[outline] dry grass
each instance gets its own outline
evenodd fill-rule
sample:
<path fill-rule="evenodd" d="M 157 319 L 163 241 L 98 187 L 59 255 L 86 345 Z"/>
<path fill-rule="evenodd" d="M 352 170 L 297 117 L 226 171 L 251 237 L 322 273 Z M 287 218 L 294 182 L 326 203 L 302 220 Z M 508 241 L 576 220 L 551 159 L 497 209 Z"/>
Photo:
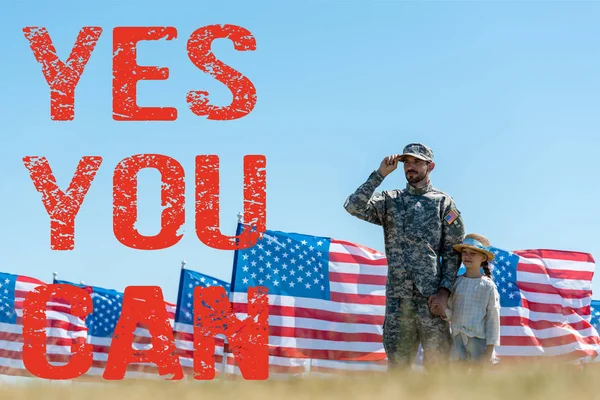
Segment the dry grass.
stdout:
<path fill-rule="evenodd" d="M 546 400 L 561 399 L 600 399 L 600 369 L 592 368 L 585 370 L 561 367 L 535 367 L 529 366 L 495 371 L 481 370 L 469 373 L 459 367 L 440 373 L 407 372 L 347 377 L 310 378 L 282 381 L 248 381 L 242 380 L 234 382 L 213 381 L 207 382 L 158 381 L 135 381 L 105 382 L 82 385 L 50 385 L 41 381 L 30 385 L 0 387 L 0 399 L 81 400 L 114 400 L 118 399 L 145 400 L 154 399 L 187 400 L 221 399 L 226 400 L 258 400 L 283 399 L 287 400 L 322 399 L 334 400 L 399 399 L 428 399 L 445 400 L 452 399 L 471 400 L 492 399 L 529 400 L 542 399 Z"/>

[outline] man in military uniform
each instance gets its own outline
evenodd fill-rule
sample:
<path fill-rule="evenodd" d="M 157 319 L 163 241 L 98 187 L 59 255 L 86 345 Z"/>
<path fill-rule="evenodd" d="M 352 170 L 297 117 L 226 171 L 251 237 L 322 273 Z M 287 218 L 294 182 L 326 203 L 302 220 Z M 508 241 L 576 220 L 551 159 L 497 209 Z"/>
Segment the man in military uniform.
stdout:
<path fill-rule="evenodd" d="M 439 309 L 444 310 L 460 264 L 459 254 L 451 247 L 462 242 L 465 232 L 462 218 L 452 198 L 448 195 L 432 186 L 429 176 L 435 166 L 431 148 L 419 143 L 412 143 L 405 147 L 402 154 L 391 155 L 383 159 L 378 170 L 373 171 L 365 182 L 347 198 L 344 206 L 348 213 L 363 220 L 383 227 L 388 270 L 386 289 L 386 314 L 383 329 L 383 344 L 391 367 L 408 367 L 412 365 L 420 342 L 423 348 L 423 363 L 425 367 L 448 360 L 451 343 L 449 324 L 439 316 Z M 403 162 L 407 184 L 405 189 L 374 192 L 386 176 L 396 169 L 398 162 Z M 433 307 L 434 300 L 440 307 Z"/>

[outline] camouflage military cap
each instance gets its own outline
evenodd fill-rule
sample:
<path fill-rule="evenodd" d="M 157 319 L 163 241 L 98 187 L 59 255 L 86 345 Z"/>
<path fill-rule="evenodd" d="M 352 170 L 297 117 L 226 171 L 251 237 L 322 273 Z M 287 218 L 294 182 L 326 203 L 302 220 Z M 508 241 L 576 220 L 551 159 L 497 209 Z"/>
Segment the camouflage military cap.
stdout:
<path fill-rule="evenodd" d="M 426 161 L 433 161 L 433 151 L 427 146 L 423 144 L 419 143 L 412 143 L 407 145 L 404 149 L 402 154 L 400 157 L 400 161 L 404 161 L 404 156 L 412 156 L 419 159 Z"/>

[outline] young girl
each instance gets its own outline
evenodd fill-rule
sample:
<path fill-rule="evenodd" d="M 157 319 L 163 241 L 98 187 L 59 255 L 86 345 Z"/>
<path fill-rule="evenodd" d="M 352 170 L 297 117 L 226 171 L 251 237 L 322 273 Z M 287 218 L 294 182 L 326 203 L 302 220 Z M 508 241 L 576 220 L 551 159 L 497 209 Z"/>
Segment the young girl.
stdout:
<path fill-rule="evenodd" d="M 452 360 L 472 362 L 492 362 L 494 348 L 500 344 L 500 338 L 499 295 L 488 265 L 494 258 L 494 254 L 489 251 L 490 242 L 483 236 L 476 234 L 468 234 L 460 245 L 454 245 L 454 250 L 461 253 L 462 262 L 466 268 L 466 272 L 458 276 L 448 300 L 448 304 L 442 315 L 444 319 L 450 321 L 453 342 L 452 353 Z"/>

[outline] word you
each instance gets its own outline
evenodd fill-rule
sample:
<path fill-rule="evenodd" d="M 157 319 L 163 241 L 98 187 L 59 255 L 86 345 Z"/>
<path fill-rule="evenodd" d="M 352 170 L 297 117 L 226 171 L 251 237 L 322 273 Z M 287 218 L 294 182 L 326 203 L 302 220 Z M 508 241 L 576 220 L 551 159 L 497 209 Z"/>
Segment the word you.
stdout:
<path fill-rule="evenodd" d="M 113 231 L 119 242 L 128 247 L 144 250 L 156 250 L 168 248 L 179 242 L 183 236 L 179 231 L 185 221 L 185 175 L 183 167 L 176 159 L 160 154 L 138 154 L 124 159 L 114 168 L 113 181 Z M 244 157 L 243 201 L 245 222 L 253 228 L 244 230 L 236 236 L 226 236 L 221 233 L 219 227 L 219 158 L 215 155 L 198 155 L 195 160 L 195 229 L 198 238 L 206 245 L 219 250 L 238 250 L 253 247 L 266 230 L 266 157 L 262 155 L 248 155 Z M 73 250 L 75 239 L 75 218 L 102 162 L 102 156 L 82 156 L 66 192 L 59 188 L 49 163 L 45 157 L 25 156 L 23 160 L 35 187 L 42 196 L 42 201 L 50 218 L 50 246 L 52 250 Z M 161 173 L 161 228 L 158 234 L 151 236 L 142 235 L 134 226 L 137 218 L 137 174 L 144 168 L 155 168 Z"/>

